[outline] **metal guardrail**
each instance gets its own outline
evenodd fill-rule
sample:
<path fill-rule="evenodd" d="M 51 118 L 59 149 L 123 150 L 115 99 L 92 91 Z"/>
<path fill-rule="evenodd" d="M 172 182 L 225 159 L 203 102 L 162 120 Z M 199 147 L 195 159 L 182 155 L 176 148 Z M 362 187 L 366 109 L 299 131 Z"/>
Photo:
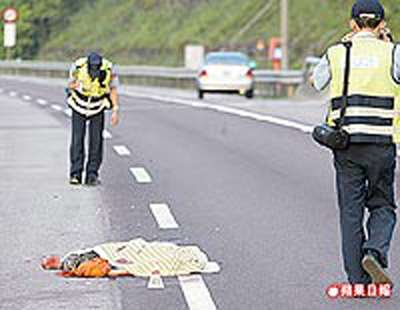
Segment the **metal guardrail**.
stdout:
<path fill-rule="evenodd" d="M 190 89 L 194 89 L 197 71 L 183 68 L 151 67 L 147 66 L 117 66 L 117 72 L 122 82 L 126 84 L 147 85 L 165 87 L 170 87 Z M 286 88 L 296 88 L 305 82 L 305 75 L 303 71 L 283 71 L 277 72 L 269 70 L 254 70 L 256 89 L 260 94 L 273 96 L 277 95 L 275 89 L 279 87 L 279 93 L 287 94 Z M 50 77 L 67 77 L 70 65 L 69 63 L 48 62 L 34 61 L 0 61 L 0 73 L 19 75 L 30 75 Z"/>

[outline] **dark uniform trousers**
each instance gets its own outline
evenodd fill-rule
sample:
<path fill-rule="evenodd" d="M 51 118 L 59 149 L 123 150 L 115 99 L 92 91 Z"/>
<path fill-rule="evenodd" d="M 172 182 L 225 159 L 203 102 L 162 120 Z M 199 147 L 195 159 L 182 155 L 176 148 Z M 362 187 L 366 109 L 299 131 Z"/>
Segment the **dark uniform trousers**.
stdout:
<path fill-rule="evenodd" d="M 85 156 L 85 144 L 86 124 L 89 123 L 89 140 L 88 157 L 86 167 L 86 178 L 92 176 L 98 177 L 98 171 L 102 162 L 103 150 L 103 141 L 104 117 L 104 112 L 88 117 L 82 115 L 73 110 L 72 119 L 72 130 L 70 150 L 70 161 L 71 159 L 70 176 L 74 176 L 81 177 L 83 172 Z"/>
<path fill-rule="evenodd" d="M 392 144 L 358 144 L 354 143 L 346 150 L 334 151 L 334 163 L 336 171 L 336 176 L 339 210 L 340 208 L 340 221 L 344 266 L 350 283 L 361 283 L 368 284 L 371 280 L 369 276 L 363 269 L 361 263 L 365 250 L 370 249 L 377 251 L 380 255 L 379 259 L 383 267 L 388 267 L 388 252 L 396 221 L 394 193 L 394 180 L 396 161 L 396 147 Z M 365 209 L 368 210 L 369 215 L 366 221 L 366 232 L 364 226 L 364 219 Z"/>

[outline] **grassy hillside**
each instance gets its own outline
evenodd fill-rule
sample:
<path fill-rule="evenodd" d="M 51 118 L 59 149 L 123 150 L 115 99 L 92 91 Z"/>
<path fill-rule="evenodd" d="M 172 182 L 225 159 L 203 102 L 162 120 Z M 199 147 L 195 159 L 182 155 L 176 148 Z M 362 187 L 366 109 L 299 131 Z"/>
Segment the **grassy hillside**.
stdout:
<path fill-rule="evenodd" d="M 50 39 L 41 50 L 39 57 L 45 59 L 70 60 L 91 50 L 100 50 L 115 62 L 129 64 L 182 65 L 183 58 L 182 53 L 184 45 L 189 43 L 202 44 L 211 50 L 232 44 L 236 47 L 252 47 L 257 39 L 268 39 L 279 34 L 279 0 L 271 0 L 271 8 L 253 27 L 234 42 L 229 42 L 257 12 L 267 4 L 267 0 L 100 0 L 87 2 L 85 7 L 72 17 L 70 25 L 65 29 L 52 35 Z M 347 31 L 349 14 L 353 0 L 307 0 L 297 1 L 291 0 L 289 12 L 290 18 L 290 45 L 292 66 L 299 67 L 304 56 L 321 54 L 328 44 L 336 41 Z M 388 1 L 382 0 L 387 10 L 387 20 L 395 35 L 400 36 L 400 22 L 396 16 L 400 11 L 400 5 L 393 0 Z"/>

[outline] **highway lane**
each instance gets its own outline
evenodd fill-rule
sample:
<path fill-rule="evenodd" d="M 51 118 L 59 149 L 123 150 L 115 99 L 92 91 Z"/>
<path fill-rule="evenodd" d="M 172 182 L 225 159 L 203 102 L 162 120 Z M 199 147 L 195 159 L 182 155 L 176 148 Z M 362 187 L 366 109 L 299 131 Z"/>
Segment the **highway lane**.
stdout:
<path fill-rule="evenodd" d="M 118 309 L 118 290 L 111 281 L 67 281 L 49 272 L 44 272 L 39 265 L 40 260 L 44 255 L 55 254 L 61 255 L 70 250 L 77 249 L 104 241 L 108 237 L 105 233 L 108 219 L 97 212 L 101 202 L 99 195 L 89 188 L 75 189 L 66 183 L 68 153 L 67 155 L 69 130 L 62 118 L 46 112 L 21 97 L 12 97 L 1 92 L 0 97 L 1 112 L 0 117 L 0 233 L 1 263 L 0 280 L 0 309 L 87 309 L 91 308 L 104 309 Z"/>
<path fill-rule="evenodd" d="M 119 127 L 110 130 L 113 138 L 107 141 L 106 159 L 102 172 L 102 185 L 98 188 L 103 202 L 102 209 L 111 224 L 108 233 L 110 241 L 142 236 L 149 239 L 170 240 L 185 244 L 195 243 L 201 246 L 213 260 L 218 261 L 222 268 L 222 273 L 202 276 L 218 309 L 327 309 L 334 308 L 353 309 L 357 307 L 365 309 L 398 308 L 399 302 L 397 294 L 390 300 L 356 300 L 334 301 L 325 298 L 324 291 L 329 284 L 344 282 L 340 259 L 337 220 L 332 171 L 329 154 L 316 147 L 307 134 L 297 130 L 208 110 L 200 110 L 186 106 L 124 96 L 122 100 L 122 118 Z M 118 279 L 117 284 L 120 289 L 123 309 L 163 309 L 187 309 L 178 279 L 165 279 L 166 289 L 162 291 L 150 291 L 146 289 L 146 281 L 139 279 Z M 8 92 L 17 90 L 20 97 L 28 95 L 34 98 L 42 97 L 49 102 L 61 105 L 63 100 L 62 88 L 1 80 L 0 86 Z M 166 231 L 159 228 L 149 209 L 150 203 L 168 203 L 180 228 Z M 137 183 L 128 169 L 142 166 L 153 177 L 150 184 Z M 396 253 L 400 243 L 396 234 L 392 255 L 392 275 L 399 275 L 398 263 L 400 257 Z M 46 112 L 52 113 L 68 126 L 68 117 L 50 106 L 37 106 Z M 125 145 L 132 153 L 128 156 L 120 156 L 112 147 Z"/>

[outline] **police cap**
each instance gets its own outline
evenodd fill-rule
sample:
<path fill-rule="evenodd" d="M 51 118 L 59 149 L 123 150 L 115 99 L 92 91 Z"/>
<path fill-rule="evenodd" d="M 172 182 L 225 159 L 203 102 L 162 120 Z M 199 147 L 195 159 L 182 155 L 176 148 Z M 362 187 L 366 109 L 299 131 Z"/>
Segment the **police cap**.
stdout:
<path fill-rule="evenodd" d="M 101 76 L 100 75 L 100 71 L 102 64 L 102 57 L 99 53 L 95 52 L 91 52 L 88 56 L 88 71 L 89 75 L 93 78 Z"/>
<path fill-rule="evenodd" d="M 385 11 L 383 6 L 380 2 L 380 0 L 357 0 L 355 4 L 353 5 L 352 10 L 352 19 L 361 18 L 365 16 L 377 19 L 384 19 Z"/>

